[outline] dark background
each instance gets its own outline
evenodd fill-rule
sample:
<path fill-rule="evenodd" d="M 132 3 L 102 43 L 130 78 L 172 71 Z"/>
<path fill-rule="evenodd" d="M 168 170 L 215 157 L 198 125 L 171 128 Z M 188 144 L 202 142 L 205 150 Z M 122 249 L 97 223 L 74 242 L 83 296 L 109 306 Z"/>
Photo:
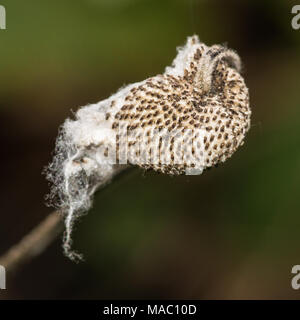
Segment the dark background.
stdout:
<path fill-rule="evenodd" d="M 0 291 L 0 299 L 81 299 L 126 298 L 259 299 L 264 298 L 299 299 L 300 292 L 291 288 L 291 266 L 300 264 L 299 211 L 300 159 L 300 59 L 300 31 L 291 28 L 291 10 L 296 1 L 139 0 L 51 0 L 39 1 L 1 0 L 7 11 L 7 30 L 0 30 L 0 128 L 1 132 L 0 237 L 0 255 L 19 240 L 51 212 L 44 204 L 44 196 L 48 191 L 48 185 L 41 173 L 44 166 L 50 161 L 59 125 L 80 106 L 101 101 L 123 85 L 141 80 L 164 71 L 176 55 L 176 47 L 184 43 L 188 35 L 196 34 L 207 44 L 226 43 L 240 54 L 244 65 L 244 76 L 250 91 L 251 106 L 253 111 L 252 125 L 244 146 L 226 163 L 199 176 L 172 177 L 136 169 L 96 195 L 93 209 L 78 223 L 75 234 L 75 248 L 84 254 L 86 262 L 76 265 L 63 256 L 60 238 L 42 254 L 7 279 L 7 290 Z"/>

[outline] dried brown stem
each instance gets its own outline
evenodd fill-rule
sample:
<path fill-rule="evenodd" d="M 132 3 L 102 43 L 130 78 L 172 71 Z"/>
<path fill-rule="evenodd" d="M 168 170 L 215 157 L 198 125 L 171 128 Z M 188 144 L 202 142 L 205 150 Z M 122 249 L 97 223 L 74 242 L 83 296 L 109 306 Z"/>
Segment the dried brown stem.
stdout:
<path fill-rule="evenodd" d="M 43 221 L 28 234 L 18 243 L 10 248 L 4 255 L 0 257 L 0 265 L 4 266 L 9 272 L 14 271 L 18 267 L 27 261 L 43 252 L 46 248 L 60 233 L 63 229 L 63 225 L 62 218 L 58 211 L 54 211 L 47 216 Z"/>

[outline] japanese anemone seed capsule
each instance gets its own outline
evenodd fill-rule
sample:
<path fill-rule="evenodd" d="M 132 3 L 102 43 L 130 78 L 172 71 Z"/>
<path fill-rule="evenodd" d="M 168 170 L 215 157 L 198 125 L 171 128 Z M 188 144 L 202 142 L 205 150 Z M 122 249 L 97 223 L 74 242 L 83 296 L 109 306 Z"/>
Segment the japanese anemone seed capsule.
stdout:
<path fill-rule="evenodd" d="M 131 164 L 169 174 L 200 174 L 205 168 L 213 166 L 229 158 L 243 142 L 246 133 L 250 127 L 250 111 L 248 90 L 240 73 L 241 63 L 238 54 L 220 45 L 207 46 L 199 41 L 197 36 L 188 37 L 186 45 L 178 49 L 178 53 L 171 66 L 166 68 L 164 74 L 149 78 L 138 83 L 128 85 L 106 100 L 80 108 L 75 115 L 75 120 L 67 119 L 63 125 L 57 141 L 56 154 L 48 172 L 48 179 L 54 183 L 50 197 L 58 199 L 57 206 L 66 210 L 66 234 L 65 251 L 69 253 L 71 228 L 75 216 L 89 208 L 91 204 L 91 198 L 98 185 L 112 173 L 117 164 Z"/>

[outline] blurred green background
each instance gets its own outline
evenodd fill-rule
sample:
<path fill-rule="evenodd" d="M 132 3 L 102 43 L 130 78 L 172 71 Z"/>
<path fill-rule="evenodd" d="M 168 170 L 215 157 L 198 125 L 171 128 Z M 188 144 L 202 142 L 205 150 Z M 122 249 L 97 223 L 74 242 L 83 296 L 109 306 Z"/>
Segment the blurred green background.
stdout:
<path fill-rule="evenodd" d="M 59 125 L 80 106 L 102 100 L 122 86 L 162 72 L 176 55 L 176 47 L 184 43 L 188 35 L 197 34 L 205 44 L 225 43 L 239 53 L 244 64 L 243 74 L 250 91 L 251 104 L 253 112 L 252 125 L 244 146 L 226 163 L 199 176 L 171 177 L 135 169 L 96 195 L 93 208 L 76 227 L 74 247 L 84 254 L 86 262 L 76 265 L 63 256 L 60 238 L 42 254 L 24 267 L 13 277 L 7 278 L 7 290 L 0 291 L 0 299 L 65 298 L 78 299 L 129 298 L 258 299 L 299 299 L 300 292 L 291 288 L 291 266 L 300 263 L 299 213 L 300 157 L 300 32 L 291 28 L 291 8 L 298 1 L 170 0 L 50 0 L 38 1 L 0 0 L 7 10 L 7 30 L 0 30 L 0 110 L 2 182 L 0 186 L 1 202 L 0 253 L 4 252 L 50 213 L 50 209 L 44 206 L 44 196 L 48 191 L 48 185 L 41 173 L 43 167 L 50 161 Z"/>

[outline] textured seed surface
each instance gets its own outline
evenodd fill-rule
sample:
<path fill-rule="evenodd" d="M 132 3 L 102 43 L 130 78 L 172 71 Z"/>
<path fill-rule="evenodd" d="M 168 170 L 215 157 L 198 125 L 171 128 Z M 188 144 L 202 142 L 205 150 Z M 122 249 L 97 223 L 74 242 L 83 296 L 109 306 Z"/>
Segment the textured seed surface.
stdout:
<path fill-rule="evenodd" d="M 132 87 L 113 117 L 112 129 L 117 130 L 126 126 L 128 130 L 137 130 L 142 129 L 148 133 L 149 141 L 143 139 L 141 143 L 146 152 L 156 151 L 161 159 L 167 155 L 169 160 L 167 166 L 163 161 L 153 164 L 150 160 L 147 164 L 139 162 L 139 155 L 131 154 L 129 158 L 130 162 L 145 168 L 149 168 L 171 174 L 179 174 L 184 173 L 186 168 L 191 167 L 203 168 L 213 166 L 224 161 L 234 153 L 238 146 L 242 144 L 246 133 L 250 126 L 250 111 L 248 90 L 239 72 L 239 61 L 234 60 L 239 58 L 232 52 L 221 46 L 208 47 L 200 43 L 195 35 L 188 40 L 189 54 L 185 61 L 182 75 L 167 73 L 150 78 L 141 84 Z M 185 144 L 184 135 L 188 130 L 191 135 L 189 145 L 192 149 L 193 160 L 186 157 L 181 163 L 171 160 L 176 158 L 177 146 Z M 166 128 L 170 132 L 182 132 L 182 134 L 170 141 L 167 148 L 157 139 L 153 139 L 156 132 Z M 136 144 L 141 137 L 137 136 L 135 141 L 131 141 L 128 148 Z M 109 118 L 110 113 L 106 112 L 106 118 Z"/>

